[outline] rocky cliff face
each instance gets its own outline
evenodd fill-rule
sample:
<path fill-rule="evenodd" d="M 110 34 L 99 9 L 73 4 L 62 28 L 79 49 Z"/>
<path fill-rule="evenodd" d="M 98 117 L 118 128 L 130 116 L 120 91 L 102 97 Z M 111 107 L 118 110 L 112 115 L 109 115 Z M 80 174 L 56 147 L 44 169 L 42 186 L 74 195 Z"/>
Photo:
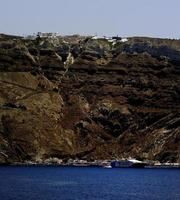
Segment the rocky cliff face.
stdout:
<path fill-rule="evenodd" d="M 105 39 L 95 39 L 77 36 L 27 39 L 19 37 L 0 35 L 0 163 L 24 162 L 28 160 L 40 162 L 53 157 L 64 159 L 73 158 L 78 158 L 90 160 L 97 159 L 111 159 L 131 156 L 142 159 L 176 162 L 180 162 L 180 40 L 175 40 L 144 38 L 130 38 L 126 41 L 121 40 L 113 41 Z"/>

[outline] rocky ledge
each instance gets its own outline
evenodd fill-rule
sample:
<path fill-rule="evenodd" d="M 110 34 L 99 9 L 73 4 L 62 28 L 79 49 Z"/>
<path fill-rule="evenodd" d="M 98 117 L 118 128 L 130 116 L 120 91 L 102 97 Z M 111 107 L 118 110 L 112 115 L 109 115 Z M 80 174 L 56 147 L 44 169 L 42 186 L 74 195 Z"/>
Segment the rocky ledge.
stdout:
<path fill-rule="evenodd" d="M 75 159 L 80 159 L 89 161 L 133 157 L 143 160 L 156 160 L 162 162 L 180 162 L 180 40 L 135 37 L 129 38 L 104 38 L 75 36 L 31 37 L 26 38 L 1 34 L 0 39 L 0 163 L 42 162 L 55 158 L 62 160 Z"/>

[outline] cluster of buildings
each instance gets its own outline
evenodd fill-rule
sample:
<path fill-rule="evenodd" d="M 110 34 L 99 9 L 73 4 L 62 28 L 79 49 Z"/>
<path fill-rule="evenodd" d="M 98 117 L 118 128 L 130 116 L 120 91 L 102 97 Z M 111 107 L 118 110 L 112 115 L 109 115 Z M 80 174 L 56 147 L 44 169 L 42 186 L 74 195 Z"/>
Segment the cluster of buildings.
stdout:
<path fill-rule="evenodd" d="M 110 37 L 102 36 L 104 37 L 93 36 L 92 39 L 95 40 L 99 40 L 103 39 L 108 41 L 109 42 L 113 44 L 111 45 L 114 45 L 118 42 L 123 42 L 123 43 L 128 41 L 128 39 L 127 38 L 123 38 L 118 36 Z"/>
<path fill-rule="evenodd" d="M 39 33 L 35 33 L 31 35 L 24 35 L 24 38 L 27 39 L 36 39 L 37 37 L 46 38 L 54 38 L 61 35 L 58 34 L 60 33 L 52 33 L 38 32 Z"/>
<path fill-rule="evenodd" d="M 24 38 L 27 39 L 34 39 L 38 37 L 45 38 L 54 38 L 60 36 L 60 34 L 59 33 L 55 33 L 49 32 L 50 33 L 42 32 L 37 32 L 39 33 L 35 33 L 32 35 L 25 35 Z M 103 36 L 104 37 L 96 36 L 92 36 L 91 39 L 94 40 L 104 39 L 108 41 L 109 42 L 113 43 L 118 42 L 127 42 L 128 40 L 127 38 L 123 38 L 118 36 L 109 37 Z M 79 37 L 79 35 L 72 35 L 72 37 Z"/>
<path fill-rule="evenodd" d="M 48 33 L 38 32 L 37 35 L 39 37 L 44 38 L 42 37 L 47 38 L 48 37 L 49 38 L 53 38 L 58 36 L 58 33 Z"/>

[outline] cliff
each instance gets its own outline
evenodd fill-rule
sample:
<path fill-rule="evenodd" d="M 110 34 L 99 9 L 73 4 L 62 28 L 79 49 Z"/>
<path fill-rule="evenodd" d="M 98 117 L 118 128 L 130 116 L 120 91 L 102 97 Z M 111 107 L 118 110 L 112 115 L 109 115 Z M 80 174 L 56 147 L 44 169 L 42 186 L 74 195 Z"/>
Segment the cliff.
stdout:
<path fill-rule="evenodd" d="M 0 163 L 9 163 L 30 161 L 41 162 L 49 158 L 72 159 L 76 158 L 89 160 L 100 159 L 111 159 L 131 156 L 141 159 L 158 160 L 162 162 L 180 162 L 180 156 L 180 40 L 175 40 L 135 37 L 124 40 L 117 38 L 113 40 L 109 39 L 76 36 L 56 37 L 48 37 L 24 38 L 0 34 Z"/>

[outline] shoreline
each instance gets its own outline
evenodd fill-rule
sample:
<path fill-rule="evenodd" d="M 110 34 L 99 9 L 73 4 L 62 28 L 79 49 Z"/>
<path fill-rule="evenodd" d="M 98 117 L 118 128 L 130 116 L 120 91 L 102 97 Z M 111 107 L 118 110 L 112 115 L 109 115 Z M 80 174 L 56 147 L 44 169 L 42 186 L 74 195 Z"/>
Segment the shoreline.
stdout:
<path fill-rule="evenodd" d="M 50 163 L 18 163 L 0 163 L 0 167 L 7 166 L 8 168 L 8 166 L 31 167 L 33 166 L 38 167 L 72 167 L 76 168 L 77 167 L 86 168 L 90 167 L 101 168 L 108 168 L 105 166 L 109 166 L 110 165 L 96 164 L 80 164 L 82 163 L 76 164 L 66 164 Z M 152 165 L 148 164 L 144 167 L 140 169 L 180 169 L 180 164 L 178 165 L 168 164 L 170 165 L 164 164 Z M 114 167 L 117 168 L 134 168 L 139 169 L 139 167 Z M 111 170 L 113 168 L 112 166 Z"/>

